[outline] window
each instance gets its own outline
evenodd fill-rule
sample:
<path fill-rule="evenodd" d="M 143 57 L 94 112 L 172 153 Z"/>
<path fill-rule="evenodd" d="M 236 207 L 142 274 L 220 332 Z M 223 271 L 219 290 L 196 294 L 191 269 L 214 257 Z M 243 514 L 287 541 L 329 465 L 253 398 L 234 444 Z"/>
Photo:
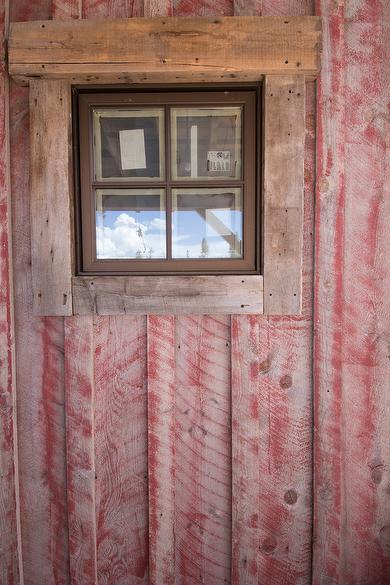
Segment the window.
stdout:
<path fill-rule="evenodd" d="M 259 216 L 257 122 L 258 89 L 216 91 L 178 90 L 173 91 L 78 93 L 80 176 L 79 240 L 81 244 L 79 269 L 81 273 L 164 274 L 250 274 L 259 272 Z"/>

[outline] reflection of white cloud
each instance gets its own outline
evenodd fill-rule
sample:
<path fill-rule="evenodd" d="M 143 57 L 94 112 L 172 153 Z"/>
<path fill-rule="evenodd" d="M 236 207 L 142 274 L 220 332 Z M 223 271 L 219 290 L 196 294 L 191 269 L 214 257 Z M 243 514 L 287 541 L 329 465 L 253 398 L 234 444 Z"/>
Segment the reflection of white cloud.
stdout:
<path fill-rule="evenodd" d="M 99 259 L 108 258 L 149 258 L 147 257 L 161 258 L 165 257 L 165 221 L 159 218 L 155 218 L 149 223 L 139 223 L 131 216 L 126 213 L 122 213 L 116 218 L 112 227 L 103 226 L 102 218 L 97 217 L 97 256 Z"/>
<path fill-rule="evenodd" d="M 112 227 L 104 226 L 103 215 L 97 215 L 97 255 L 99 259 L 109 258 L 113 259 L 138 258 L 165 258 L 165 219 L 156 217 L 149 222 L 137 222 L 135 218 L 126 213 L 122 213 L 116 217 Z M 193 236 L 187 234 L 173 235 L 173 254 L 175 258 L 202 258 L 202 242 L 190 243 L 189 239 L 193 241 Z M 232 258 L 230 247 L 227 241 L 221 237 L 206 237 L 208 250 L 207 258 Z"/>
<path fill-rule="evenodd" d="M 165 219 L 159 218 L 154 218 L 150 223 L 148 226 L 148 229 L 152 230 L 165 231 Z"/>

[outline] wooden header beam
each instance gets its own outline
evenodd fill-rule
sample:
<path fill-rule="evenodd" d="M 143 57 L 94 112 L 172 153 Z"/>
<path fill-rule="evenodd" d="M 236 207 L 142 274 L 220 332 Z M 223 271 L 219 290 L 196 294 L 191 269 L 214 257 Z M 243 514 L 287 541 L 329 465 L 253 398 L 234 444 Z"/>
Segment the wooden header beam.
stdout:
<path fill-rule="evenodd" d="M 67 78 L 73 83 L 187 82 L 202 81 L 255 81 L 267 74 L 301 74 L 314 77 L 319 71 L 321 36 L 321 19 L 317 17 L 228 17 L 206 18 L 171 18 L 139 18 L 102 21 L 83 20 L 22 22 L 11 24 L 8 47 L 9 53 L 9 71 L 12 76 L 22 78 L 25 82 L 30 78 Z"/>

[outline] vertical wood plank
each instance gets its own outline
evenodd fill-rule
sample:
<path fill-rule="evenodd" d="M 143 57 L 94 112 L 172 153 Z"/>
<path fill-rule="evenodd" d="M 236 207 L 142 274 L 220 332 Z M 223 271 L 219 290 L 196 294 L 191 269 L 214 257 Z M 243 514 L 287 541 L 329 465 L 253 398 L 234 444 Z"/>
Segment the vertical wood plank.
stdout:
<path fill-rule="evenodd" d="M 232 582 L 238 585 L 280 585 L 310 584 L 311 546 L 311 382 L 310 320 L 298 317 L 268 318 L 255 316 L 233 317 L 232 329 L 233 479 L 233 553 Z"/>
<path fill-rule="evenodd" d="M 82 0 L 82 18 L 98 19 L 113 18 L 120 18 L 143 17 L 143 0 L 132 0 L 131 2 L 128 0 Z"/>
<path fill-rule="evenodd" d="M 63 330 L 61 320 L 43 319 L 34 318 L 32 312 L 32 290 L 30 236 L 30 192 L 29 183 L 30 171 L 29 150 L 29 89 L 17 86 L 11 80 L 10 87 L 11 172 L 13 240 L 15 326 L 15 369 L 17 373 L 18 446 L 19 462 L 22 552 L 23 556 L 24 584 L 69 585 L 69 570 L 66 500 L 64 395 L 63 367 Z M 54 17 L 51 0 L 41 0 L 34 2 L 27 0 L 16 0 L 9 3 L 11 21 L 44 20 Z"/>
<path fill-rule="evenodd" d="M 96 537 L 95 481 L 94 424 L 94 346 L 92 317 L 70 317 L 65 320 L 65 379 L 67 446 L 67 500 L 69 527 L 70 576 L 72 585 L 98 585 L 97 576 Z"/>
<path fill-rule="evenodd" d="M 239 585 L 256 585 L 260 582 L 259 577 L 258 551 L 260 536 L 260 527 L 263 521 L 259 516 L 259 492 L 261 484 L 259 459 L 260 451 L 260 427 L 259 423 L 260 403 L 260 395 L 256 386 L 248 376 L 251 367 L 246 350 L 249 341 L 247 337 L 248 331 L 248 320 L 232 316 L 232 338 L 231 357 L 232 379 L 232 574 L 232 583 Z M 254 337 L 259 331 L 251 331 L 252 335 L 251 341 L 253 345 Z M 267 360 L 262 366 L 263 370 L 268 368 Z M 257 339 L 254 347 L 260 347 Z"/>
<path fill-rule="evenodd" d="M 59 19 L 63 20 L 74 19 L 82 18 L 82 6 L 83 0 L 52 0 L 51 8 L 52 10 L 52 15 L 54 19 Z"/>
<path fill-rule="evenodd" d="M 390 297 L 387 283 L 390 275 L 389 258 L 385 251 L 388 240 L 389 205 L 388 96 L 390 91 L 388 73 L 390 7 L 378 2 L 368 4 L 358 0 L 342 6 L 319 1 L 317 6 L 324 23 L 324 45 L 323 66 L 319 87 L 318 140 L 318 165 L 315 297 L 315 350 L 314 363 L 316 440 L 315 445 L 315 534 L 313 582 L 317 585 L 352 582 L 361 585 L 388 584 L 390 577 L 390 508 L 388 496 L 390 450 L 389 430 L 390 402 L 387 388 L 390 375 L 388 352 Z"/>
<path fill-rule="evenodd" d="M 44 583 L 48 585 L 69 585 L 69 567 L 66 505 L 65 439 L 63 361 L 63 329 L 61 319 L 36 319 L 32 315 L 29 190 L 29 110 L 28 89 L 19 87 L 11 82 L 10 90 L 11 169 L 14 283 L 16 364 L 17 381 L 18 443 L 20 487 L 21 528 L 24 580 L 25 585 Z M 49 7 L 43 1 L 39 4 L 19 1 L 12 3 L 11 13 L 16 20 L 50 17 Z"/>
<path fill-rule="evenodd" d="M 177 585 L 190 585 L 199 584 L 218 585 L 229 582 L 231 559 L 231 419 L 230 372 L 230 317 L 197 316 L 177 317 L 175 424 L 176 431 L 175 440 L 175 539 L 176 545 L 175 576 Z"/>
<path fill-rule="evenodd" d="M 11 220 L 9 120 L 9 85 L 5 57 L 5 46 L 8 27 L 8 2 L 2 0 L 0 4 L 0 45 L 1 49 L 0 68 L 0 241 L 1 245 L 0 250 L 0 469 L 0 532 L 1 536 L 0 555 L 0 585 L 16 585 L 19 581 L 19 566 L 21 562 L 18 494 L 16 428 L 16 403 L 14 377 L 14 351 L 12 269 L 11 254 Z"/>
<path fill-rule="evenodd" d="M 146 316 L 120 316 L 95 318 L 95 449 L 97 536 L 97 568 L 99 585 L 119 584 L 131 582 L 146 585 L 148 581 L 148 549 L 147 424 L 146 357 Z"/>
<path fill-rule="evenodd" d="M 36 315 L 72 315 L 71 285 L 72 267 L 72 244 L 73 236 L 71 226 L 71 174 L 70 159 L 71 137 L 71 105 L 70 86 L 66 81 L 56 80 L 32 80 L 30 84 L 30 134 L 31 156 L 31 245 L 34 311 Z"/>
<path fill-rule="evenodd" d="M 144 3 L 144 17 L 169 16 L 173 16 L 173 0 L 144 0 L 143 5 Z"/>
<path fill-rule="evenodd" d="M 317 156 L 316 248 L 316 263 L 314 309 L 314 422 L 316 430 L 314 448 L 315 465 L 314 476 L 314 525 L 313 580 L 316 585 L 322 585 L 327 582 L 341 584 L 340 566 L 343 562 L 343 549 L 341 539 L 342 524 L 341 477 L 342 459 L 342 386 L 341 373 L 343 328 L 342 330 L 344 229 L 345 181 L 345 97 L 344 5 L 326 7 L 322 14 L 327 17 L 323 20 L 323 61 L 320 79 L 318 83 Z"/>
<path fill-rule="evenodd" d="M 174 16 L 229 16 L 233 15 L 233 0 L 217 0 L 213 1 L 207 0 L 173 0 L 173 8 Z"/>
<path fill-rule="evenodd" d="M 175 406 L 175 357 L 176 351 L 175 318 L 171 316 L 149 316 L 147 334 L 148 392 L 148 460 L 149 504 L 149 541 L 150 585 L 174 585 L 176 581 L 175 570 Z"/>
<path fill-rule="evenodd" d="M 303 210 L 305 128 L 305 80 L 297 76 L 267 76 L 264 86 L 264 272 L 264 314 L 299 314 L 301 310 L 302 294 L 302 232 Z"/>

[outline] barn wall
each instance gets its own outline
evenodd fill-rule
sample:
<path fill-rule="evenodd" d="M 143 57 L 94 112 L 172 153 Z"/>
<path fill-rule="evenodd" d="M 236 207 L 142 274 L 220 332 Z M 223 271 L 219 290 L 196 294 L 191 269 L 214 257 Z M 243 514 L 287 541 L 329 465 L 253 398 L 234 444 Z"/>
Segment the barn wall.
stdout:
<path fill-rule="evenodd" d="M 387 585 L 390 580 L 390 488 L 389 305 L 386 221 L 390 216 L 388 191 L 389 87 L 386 59 L 390 44 L 390 11 L 385 0 L 318 0 L 316 6 L 309 0 L 110 0 L 12 0 L 9 13 L 11 21 L 57 18 L 99 18 L 164 15 L 319 14 L 324 17 L 325 44 L 316 113 L 314 84 L 308 85 L 305 185 L 303 316 L 299 317 L 163 317 L 33 318 L 29 236 L 29 190 L 28 91 L 11 82 L 9 103 L 4 68 L 0 116 L 0 148 L 4 154 L 0 175 L 1 296 L 0 477 L 0 585 L 153 584 L 309 585 Z M 15 345 L 12 341 L 11 281 L 9 275 L 10 210 L 12 218 Z M 315 215 L 315 292 L 313 304 L 313 235 L 316 116 L 317 120 L 317 191 Z M 1 1 L 1 28 L 6 31 L 7 10 Z M 312 447 L 314 451 L 314 528 L 312 493 Z M 5 163 L 11 151 L 10 184 Z M 15 359 L 16 384 L 11 372 Z"/>

